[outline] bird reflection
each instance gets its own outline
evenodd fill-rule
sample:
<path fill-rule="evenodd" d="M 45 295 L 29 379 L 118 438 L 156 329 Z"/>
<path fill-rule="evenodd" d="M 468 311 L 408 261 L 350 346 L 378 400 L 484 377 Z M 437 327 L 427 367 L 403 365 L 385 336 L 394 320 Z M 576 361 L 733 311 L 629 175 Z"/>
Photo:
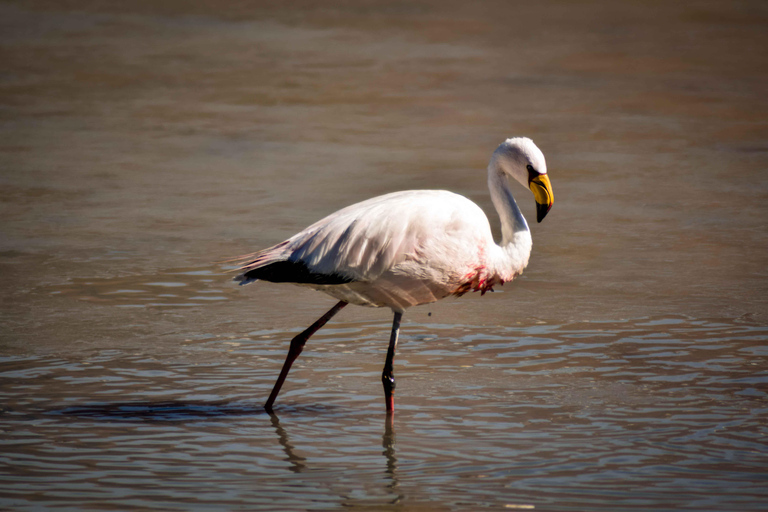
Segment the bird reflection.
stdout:
<path fill-rule="evenodd" d="M 404 497 L 396 492 L 399 487 L 399 481 L 397 473 L 396 438 L 392 415 L 388 415 L 386 422 L 381 444 L 386 462 L 386 468 L 385 473 L 388 482 L 386 488 L 389 493 L 395 495 L 394 499 L 389 503 L 398 503 Z M 307 459 L 297 454 L 297 450 L 291 441 L 288 433 L 281 423 L 278 417 L 275 413 L 269 413 L 270 421 L 275 430 L 280 445 L 286 455 L 285 460 L 290 464 L 289 470 L 294 473 L 302 473 L 309 470 Z M 351 497 L 349 501 L 355 501 Z"/>
<path fill-rule="evenodd" d="M 398 487 L 399 483 L 397 476 L 397 462 L 395 446 L 396 444 L 396 440 L 393 422 L 393 415 L 387 415 L 387 420 L 385 423 L 385 430 L 382 439 L 383 455 L 385 456 L 387 468 L 386 472 L 391 481 L 387 487 L 393 491 Z"/>
<path fill-rule="evenodd" d="M 280 424 L 279 419 L 275 413 L 270 413 L 270 419 L 271 423 L 277 433 L 279 442 L 287 456 L 287 460 L 290 464 L 289 470 L 295 473 L 302 473 L 306 468 L 306 459 L 296 454 L 293 446 L 290 442 L 288 434 Z"/>

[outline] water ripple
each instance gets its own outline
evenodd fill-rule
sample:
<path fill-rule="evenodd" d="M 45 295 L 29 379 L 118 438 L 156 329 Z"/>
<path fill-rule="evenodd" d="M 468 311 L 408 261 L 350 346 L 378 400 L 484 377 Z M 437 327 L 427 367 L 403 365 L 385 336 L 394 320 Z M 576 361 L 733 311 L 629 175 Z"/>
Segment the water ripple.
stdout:
<path fill-rule="evenodd" d="M 661 318 L 614 323 L 500 328 L 412 324 L 404 334 L 396 363 L 398 411 L 391 426 L 385 421 L 379 379 L 388 324 L 346 323 L 320 332 L 298 360 L 277 405 L 278 416 L 266 415 L 261 405 L 274 380 L 291 333 L 269 330 L 251 332 L 247 337 L 202 335 L 181 343 L 183 353 L 170 360 L 149 351 L 98 350 L 76 357 L 13 356 L 0 358 L 0 382 L 5 395 L 0 421 L 3 431 L 0 479 L 5 486 L 0 502 L 31 510 L 43 495 L 46 506 L 98 508 L 109 502 L 128 508 L 204 509 L 214 504 L 285 510 L 334 509 L 343 506 L 384 506 L 403 501 L 449 509 L 497 507 L 515 503 L 549 510 L 715 508 L 758 510 L 767 497 L 765 481 L 768 362 L 759 350 L 768 332 L 766 327 L 683 318 Z M 205 498 L 199 501 L 201 484 L 206 486 Z"/>

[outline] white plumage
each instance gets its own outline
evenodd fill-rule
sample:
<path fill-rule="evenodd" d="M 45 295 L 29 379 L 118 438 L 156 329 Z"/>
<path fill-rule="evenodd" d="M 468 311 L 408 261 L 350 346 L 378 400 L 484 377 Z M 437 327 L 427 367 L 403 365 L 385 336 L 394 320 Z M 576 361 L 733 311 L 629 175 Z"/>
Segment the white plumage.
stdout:
<path fill-rule="evenodd" d="M 433 302 L 449 295 L 461 295 L 471 290 L 484 292 L 519 275 L 528 264 L 532 243 L 529 228 L 510 191 L 507 178 L 511 177 L 532 190 L 536 199 L 538 221 L 542 220 L 553 204 L 553 197 L 543 154 L 529 138 L 511 138 L 501 144 L 493 154 L 488 167 L 488 181 L 491 197 L 501 222 L 502 240 L 500 246 L 494 242 L 487 217 L 477 205 L 465 197 L 443 190 L 419 190 L 390 193 L 349 206 L 328 216 L 281 243 L 247 257 L 236 280 L 244 284 L 259 280 L 294 283 L 318 289 L 338 299 L 339 303 L 314 325 L 293 340 L 282 373 L 265 407 L 270 410 L 284 379 L 307 339 L 340 309 L 348 303 L 391 308 L 396 315 L 383 377 L 388 412 L 393 410 L 392 390 L 394 386 L 392 364 L 401 315 L 410 306 Z"/>

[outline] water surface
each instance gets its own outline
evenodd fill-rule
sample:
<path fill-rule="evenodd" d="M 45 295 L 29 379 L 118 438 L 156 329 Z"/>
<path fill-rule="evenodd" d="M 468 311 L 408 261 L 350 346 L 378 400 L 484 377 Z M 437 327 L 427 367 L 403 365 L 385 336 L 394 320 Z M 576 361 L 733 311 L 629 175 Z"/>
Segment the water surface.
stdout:
<path fill-rule="evenodd" d="M 495 510 L 764 510 L 768 486 L 768 285 L 768 173 L 768 73 L 758 48 L 768 47 L 768 12 L 760 2 L 541 2 L 511 5 L 506 2 L 311 3 L 207 2 L 60 3 L 35 0 L 0 4 L 0 185 L 0 397 L 0 507 L 15 510 Z M 524 276 L 489 295 L 474 294 L 407 311 L 396 361 L 397 414 L 386 420 L 380 379 L 392 313 L 348 307 L 310 341 L 283 389 L 272 417 L 262 410 L 290 340 L 334 304 L 312 290 L 262 283 L 239 289 L 230 280 L 225 259 L 276 243 L 332 211 L 371 196 L 400 189 L 439 188 L 461 192 L 482 206 L 497 229 L 483 171 L 495 146 L 512 134 L 532 137 L 546 154 L 557 203 L 543 223 L 533 225 L 534 252 Z M 533 219 L 534 205 L 527 190 L 513 190 L 525 215 Z"/>

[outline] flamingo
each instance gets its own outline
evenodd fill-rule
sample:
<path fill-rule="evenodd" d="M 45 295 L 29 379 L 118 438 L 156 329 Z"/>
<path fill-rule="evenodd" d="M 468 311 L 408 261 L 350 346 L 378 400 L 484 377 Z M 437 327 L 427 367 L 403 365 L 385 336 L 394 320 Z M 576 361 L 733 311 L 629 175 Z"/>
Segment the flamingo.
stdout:
<path fill-rule="evenodd" d="M 240 258 L 239 275 L 234 279 L 244 286 L 258 280 L 307 286 L 325 293 L 340 301 L 312 325 L 292 339 L 284 365 L 264 407 L 269 413 L 293 363 L 302 351 L 308 339 L 349 303 L 363 306 L 388 307 L 395 313 L 382 378 L 387 414 L 393 413 L 395 383 L 393 364 L 403 312 L 409 307 L 433 302 L 451 295 L 460 296 L 470 291 L 486 292 L 519 276 L 528 264 L 532 246 L 530 229 L 512 195 L 507 178 L 511 177 L 532 191 L 536 203 L 537 221 L 541 222 L 553 205 L 553 194 L 543 153 L 529 138 L 517 137 L 504 140 L 493 153 L 487 169 L 490 195 L 501 222 L 501 242 L 498 246 L 494 241 L 488 219 L 481 208 L 463 196 L 445 190 L 413 190 L 390 193 L 357 203 L 333 213 L 279 244 Z"/>

